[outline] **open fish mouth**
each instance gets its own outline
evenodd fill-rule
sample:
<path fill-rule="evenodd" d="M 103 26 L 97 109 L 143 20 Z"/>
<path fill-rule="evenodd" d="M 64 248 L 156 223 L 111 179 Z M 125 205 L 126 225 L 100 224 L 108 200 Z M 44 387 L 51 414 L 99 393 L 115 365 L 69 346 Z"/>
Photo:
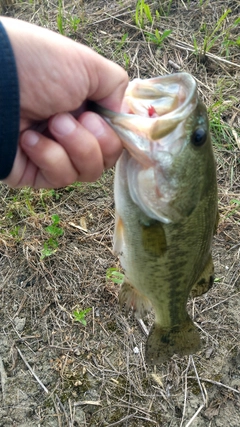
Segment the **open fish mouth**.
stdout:
<path fill-rule="evenodd" d="M 186 131 L 184 124 L 189 115 L 195 110 L 198 101 L 197 92 L 197 86 L 193 77 L 187 73 L 178 73 L 166 76 L 162 76 L 145 80 L 137 79 L 130 82 L 126 91 L 124 100 L 122 113 L 116 113 L 97 105 L 94 108 L 96 112 L 102 116 L 115 131 L 121 139 L 124 146 L 133 158 L 146 167 L 159 161 L 159 154 L 163 152 L 173 155 L 178 154 L 183 147 Z"/>

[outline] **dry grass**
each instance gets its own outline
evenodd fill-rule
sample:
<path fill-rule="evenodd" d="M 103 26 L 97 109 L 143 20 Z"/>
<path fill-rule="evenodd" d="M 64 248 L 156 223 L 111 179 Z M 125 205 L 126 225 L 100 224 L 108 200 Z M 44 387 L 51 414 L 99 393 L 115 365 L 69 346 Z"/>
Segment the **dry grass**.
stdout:
<path fill-rule="evenodd" d="M 56 191 L 13 190 L 2 185 L 0 189 L 1 203 L 0 263 L 1 267 L 0 333 L 1 425 L 8 426 L 139 426 L 240 426 L 240 356 L 238 347 L 240 324 L 240 245 L 239 210 L 240 178 L 239 164 L 240 142 L 239 86 L 240 64 L 239 45 L 229 43 L 237 39 L 239 28 L 233 25 L 239 14 L 239 1 L 149 1 L 152 16 L 156 17 L 152 25 L 145 17 L 145 27 L 141 30 L 134 21 L 136 1 L 66 1 L 62 3 L 44 1 L 1 3 L 2 12 L 58 31 L 61 20 L 64 34 L 92 47 L 100 53 L 126 67 L 131 78 L 156 76 L 180 69 L 192 73 L 198 82 L 201 95 L 209 110 L 218 173 L 220 222 L 214 245 L 214 257 L 217 279 L 211 291 L 202 297 L 189 301 L 189 309 L 202 336 L 203 346 L 199 353 L 188 358 L 173 357 L 171 361 L 152 371 L 147 367 L 143 357 L 145 336 L 138 322 L 131 316 L 125 317 L 118 308 L 117 301 L 118 286 L 105 280 L 108 267 L 118 267 L 118 261 L 113 257 L 111 249 L 114 215 L 112 186 L 113 172 L 108 172 L 96 184 L 81 184 Z M 53 213 L 59 216 L 64 235 L 58 238 L 58 249 L 52 256 L 41 259 L 44 243 L 50 238 L 45 228 L 50 225 Z M 212 35 L 223 13 L 229 7 L 231 11 L 217 31 L 218 38 L 207 52 L 203 51 L 204 41 Z M 173 30 L 161 45 L 148 41 L 146 31 L 154 36 L 156 27 L 160 33 L 167 29 Z M 86 316 L 87 326 L 73 320 L 73 309 L 93 308 Z M 152 320 L 150 316 L 144 320 L 148 328 Z M 156 10 L 161 11 L 161 18 L 157 21 Z M 75 30 L 76 18 L 81 20 Z"/>

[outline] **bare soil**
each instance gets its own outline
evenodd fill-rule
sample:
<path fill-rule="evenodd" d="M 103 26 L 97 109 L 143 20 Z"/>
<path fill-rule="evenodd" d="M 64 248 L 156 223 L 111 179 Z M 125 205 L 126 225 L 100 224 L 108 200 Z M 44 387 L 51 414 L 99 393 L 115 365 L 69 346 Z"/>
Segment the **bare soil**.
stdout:
<path fill-rule="evenodd" d="M 125 316 L 118 306 L 118 285 L 106 280 L 106 272 L 109 267 L 121 268 L 112 253 L 112 239 L 114 219 L 113 184 L 114 171 L 107 171 L 97 183 L 75 185 L 55 191 L 12 190 L 1 184 L 0 274 L 0 427 L 72 426 L 107 427 L 113 426 L 134 427 L 167 426 L 176 427 L 240 426 L 240 352 L 239 348 L 240 320 L 240 213 L 239 209 L 240 179 L 240 116 L 239 112 L 240 86 L 240 60 L 239 46 L 227 43 L 227 39 L 235 40 L 240 28 L 232 26 L 240 12 L 239 1 L 152 1 L 151 6 L 152 17 L 158 10 L 162 17 L 152 25 L 145 18 L 145 29 L 139 29 L 134 21 L 136 2 L 111 0 L 65 1 L 59 10 L 59 1 L 42 1 L 28 2 L 1 1 L 2 13 L 47 27 L 58 32 L 57 17 L 61 11 L 65 35 L 86 44 L 126 68 L 131 78 L 137 77 L 146 78 L 181 70 L 189 72 L 197 79 L 200 93 L 209 110 L 218 175 L 220 220 L 213 248 L 216 278 L 213 288 L 204 296 L 189 300 L 188 309 L 201 333 L 202 351 L 189 357 L 173 357 L 170 362 L 152 369 L 145 364 L 144 357 L 145 334 L 139 322 L 131 315 Z M 45 227 L 50 226 L 52 214 L 58 214 L 64 234 L 58 240 L 59 246 L 51 256 L 41 259 L 42 250 L 49 237 Z M 230 7 L 232 11 L 216 33 L 219 37 L 205 55 L 200 49 L 207 35 L 211 35 L 224 11 Z M 174 29 L 168 39 L 160 46 L 146 39 L 145 30 L 154 34 L 157 27 L 161 34 L 165 29 Z M 73 310 L 92 308 L 86 316 L 86 326 L 74 320 Z M 143 320 L 148 329 L 153 318 L 151 314 Z M 81 19 L 76 31 L 72 23 L 75 17 Z M 199 49 L 193 47 L 193 34 Z"/>

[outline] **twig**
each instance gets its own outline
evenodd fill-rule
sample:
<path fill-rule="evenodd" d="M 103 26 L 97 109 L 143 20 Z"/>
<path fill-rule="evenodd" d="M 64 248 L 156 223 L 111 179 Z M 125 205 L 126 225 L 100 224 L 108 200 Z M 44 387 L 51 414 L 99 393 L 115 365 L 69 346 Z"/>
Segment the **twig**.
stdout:
<path fill-rule="evenodd" d="M 16 313 L 14 314 L 13 319 L 17 317 L 21 311 L 24 306 L 25 303 L 28 297 L 27 293 L 26 296 L 25 294 L 22 300 Z"/>
<path fill-rule="evenodd" d="M 112 18 L 112 19 L 116 19 L 121 16 L 126 16 L 124 15 L 132 14 L 136 11 L 135 10 L 134 8 L 133 10 L 122 13 L 121 13 L 123 11 L 119 11 L 121 12 L 118 15 L 114 16 L 109 14 L 105 12 L 104 14 L 107 15 L 107 18 L 104 18 L 94 22 L 90 22 L 89 25 L 87 22 L 86 26 L 99 24 Z M 135 26 L 132 27 L 136 28 Z M 125 21 L 120 21 L 123 22 Z"/>
<path fill-rule="evenodd" d="M 53 402 L 57 416 L 58 420 L 58 423 L 59 427 L 62 427 L 61 414 L 59 412 L 56 401 L 53 399 Z"/>
<path fill-rule="evenodd" d="M 240 394 L 240 391 L 235 389 L 220 382 L 215 381 L 204 378 L 198 378 L 203 382 L 205 382 L 215 385 L 225 388 L 235 393 Z M 187 377 L 192 379 L 194 378 L 196 378 L 192 376 Z"/>
<path fill-rule="evenodd" d="M 191 356 L 190 354 L 189 359 L 190 359 L 194 369 L 195 373 L 198 383 L 199 387 L 201 391 L 202 396 L 204 404 L 206 403 L 206 397 L 204 393 L 202 385 L 200 381 L 200 379 L 198 375 L 197 371 L 194 361 L 192 354 Z"/>
<path fill-rule="evenodd" d="M 240 138 L 238 136 L 237 132 L 233 129 L 232 128 L 232 133 L 236 141 L 238 147 L 240 150 Z"/>
<path fill-rule="evenodd" d="M 209 52 L 205 52 L 205 56 L 227 64 L 235 67 L 240 68 L 240 66 L 238 63 L 234 63 L 223 58 L 213 54 Z M 174 46 L 180 49 L 184 50 L 188 50 L 192 52 L 196 51 L 194 50 L 196 49 L 192 46 L 186 43 L 180 41 L 181 44 L 179 44 L 175 42 L 175 44 Z M 170 35 L 169 38 L 175 41 Z"/>
<path fill-rule="evenodd" d="M 235 298 L 238 294 L 239 296 L 240 292 L 236 292 L 238 293 L 235 293 L 215 304 L 202 310 L 201 313 L 211 310 L 217 306 L 224 303 L 225 302 L 234 297 Z"/>
<path fill-rule="evenodd" d="M 115 372 L 119 375 L 122 373 L 118 371 L 107 357 L 108 356 L 104 356 L 104 358 L 109 365 L 113 370 Z"/>
<path fill-rule="evenodd" d="M 7 377 L 3 362 L 1 356 L 0 357 L 0 370 L 1 380 L 1 384 L 3 399 L 3 403 L 5 403 L 5 386 L 7 382 Z"/>
<path fill-rule="evenodd" d="M 47 394 L 49 393 L 48 389 L 47 389 L 35 373 L 29 364 L 26 360 L 21 351 L 18 347 L 16 347 L 18 352 L 22 359 L 25 364 L 30 371 L 33 376 L 45 392 Z"/>
<path fill-rule="evenodd" d="M 144 417 L 140 417 L 136 416 L 135 418 L 138 419 L 150 422 L 154 424 L 159 425 L 158 422 L 149 418 Z"/>
<path fill-rule="evenodd" d="M 204 408 L 205 404 L 202 404 L 198 409 L 196 412 L 186 425 L 185 427 L 189 427 L 200 412 L 203 408 Z"/>
<path fill-rule="evenodd" d="M 88 230 L 87 229 L 73 223 L 74 222 L 69 222 L 68 224 L 73 227 L 79 229 L 79 230 L 85 232 L 83 233 L 88 233 Z"/>
<path fill-rule="evenodd" d="M 66 419 L 67 423 L 69 422 L 68 416 L 64 407 L 64 406 L 61 401 L 58 395 L 56 394 L 55 393 L 55 397 L 59 405 L 59 406 L 64 414 Z"/>
<path fill-rule="evenodd" d="M 92 401 L 87 400 L 83 401 L 80 401 L 74 402 L 74 406 L 86 405 L 101 406 L 102 406 L 101 402 L 99 401 Z"/>
<path fill-rule="evenodd" d="M 188 376 L 187 376 L 189 368 L 191 361 L 189 356 L 188 363 L 185 374 L 185 379 L 184 396 L 184 404 L 183 409 L 182 418 L 181 422 L 180 427 L 182 427 L 183 423 L 186 410 L 187 398 L 187 384 Z"/>
<path fill-rule="evenodd" d="M 186 411 L 187 393 L 187 379 L 190 378 L 195 378 L 193 377 L 188 377 L 187 375 L 190 364 L 190 362 L 193 366 L 194 370 L 202 396 L 203 400 L 203 404 L 201 405 L 193 416 L 186 425 L 186 427 L 189 427 L 200 412 L 204 407 L 205 406 L 207 401 L 205 392 L 200 380 L 195 364 L 194 360 L 192 355 L 190 355 L 186 371 L 185 378 L 185 387 L 184 404 L 182 418 L 181 422 L 180 427 L 183 425 L 184 417 Z"/>
<path fill-rule="evenodd" d="M 137 410 L 136 412 L 125 417 L 118 421 L 107 425 L 107 427 L 112 427 L 118 425 L 127 420 L 129 420 L 129 419 L 134 417 L 137 413 Z"/>
<path fill-rule="evenodd" d="M 204 383 L 202 383 L 202 387 L 204 391 L 206 401 L 205 402 L 205 406 L 208 407 L 208 394 Z"/>
<path fill-rule="evenodd" d="M 188 10 L 187 7 L 183 1 L 184 0 L 181 0 L 182 4 L 185 8 L 187 10 Z"/>
<path fill-rule="evenodd" d="M 68 399 L 68 403 L 70 418 L 70 425 L 73 426 L 74 426 L 74 417 L 72 405 L 70 398 Z"/>
<path fill-rule="evenodd" d="M 93 305 L 92 310 L 92 333 L 94 336 L 95 330 L 95 310 Z"/>
<path fill-rule="evenodd" d="M 168 62 L 170 66 L 173 66 L 171 67 L 177 70 L 180 70 L 181 68 L 181 66 L 180 66 L 173 61 L 171 60 L 168 61 Z"/>
<path fill-rule="evenodd" d="M 150 335 L 149 334 L 149 332 L 145 324 L 142 319 L 137 319 L 137 323 L 138 322 L 141 329 L 146 336 Z"/>

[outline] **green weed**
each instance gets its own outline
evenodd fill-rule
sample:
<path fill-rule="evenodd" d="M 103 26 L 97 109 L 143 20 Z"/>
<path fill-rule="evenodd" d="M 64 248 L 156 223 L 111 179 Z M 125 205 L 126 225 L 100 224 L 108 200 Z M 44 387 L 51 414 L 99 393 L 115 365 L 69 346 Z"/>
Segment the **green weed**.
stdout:
<path fill-rule="evenodd" d="M 172 0 L 170 0 L 166 3 L 168 4 L 166 6 L 164 2 L 164 5 L 161 4 L 161 2 L 159 2 L 159 11 L 156 11 L 156 16 L 159 17 L 162 15 L 163 16 L 169 16 L 172 4 Z"/>
<path fill-rule="evenodd" d="M 235 40 L 234 37 L 232 34 L 236 27 L 238 27 L 240 23 L 240 17 L 234 21 L 232 25 L 226 27 L 226 29 L 224 32 L 224 38 L 222 43 L 223 55 L 224 53 L 226 57 L 229 58 L 230 54 L 230 49 L 231 47 L 235 47 L 239 48 L 240 46 L 240 39 L 239 32 L 236 33 L 237 35 Z"/>
<path fill-rule="evenodd" d="M 128 35 L 128 33 L 124 33 L 122 37 L 120 42 L 117 42 L 117 46 L 116 48 L 115 55 L 118 56 L 120 51 L 126 46 Z M 129 68 L 130 60 L 129 55 L 125 52 L 123 52 L 123 55 L 125 63 L 125 68 L 127 69 Z"/>
<path fill-rule="evenodd" d="M 124 34 L 121 39 L 121 40 L 118 45 L 118 49 L 116 50 L 121 50 L 123 46 L 124 46 L 126 41 L 128 37 L 128 33 L 124 33 Z"/>
<path fill-rule="evenodd" d="M 233 209 L 228 213 L 227 217 L 229 217 L 235 214 L 235 213 L 239 213 L 240 211 L 240 200 L 236 199 L 231 199 L 230 202 L 231 205 L 233 205 Z"/>
<path fill-rule="evenodd" d="M 35 215 L 35 195 L 33 190 L 27 187 L 22 188 L 12 195 L 10 194 L 8 198 L 8 211 L 6 216 L 7 218 L 11 218 L 15 217 L 18 218 L 22 218 L 20 219 L 30 216 Z"/>
<path fill-rule="evenodd" d="M 44 242 L 43 248 L 41 252 L 41 256 L 40 259 L 43 260 L 43 259 L 52 255 L 56 252 L 58 247 L 58 243 L 55 239 L 51 238 L 49 238 L 47 242 Z"/>
<path fill-rule="evenodd" d="M 232 109 L 233 105 L 238 101 L 235 97 L 231 97 L 227 103 L 222 101 L 221 88 L 216 92 L 218 95 L 218 100 L 211 105 L 208 109 L 208 112 L 210 124 L 210 129 L 213 142 L 216 146 L 220 149 L 224 148 L 231 151 L 234 149 L 234 140 L 232 134 L 231 126 L 226 122 L 222 118 L 222 116 L 227 114 L 227 111 Z"/>
<path fill-rule="evenodd" d="M 57 251 L 59 245 L 58 238 L 63 235 L 64 231 L 59 225 L 60 219 L 58 215 L 52 215 L 51 220 L 52 218 L 52 224 L 44 229 L 49 233 L 51 237 L 45 242 L 44 243 L 43 248 L 41 252 L 41 256 L 40 258 L 41 260 L 52 255 L 53 254 Z"/>
<path fill-rule="evenodd" d="M 130 63 L 130 58 L 128 54 L 124 52 L 123 54 L 125 62 L 125 69 L 128 70 Z"/>
<path fill-rule="evenodd" d="M 12 236 L 13 237 L 18 239 L 19 237 L 20 226 L 15 226 L 10 232 L 10 233 Z"/>
<path fill-rule="evenodd" d="M 230 151 L 232 151 L 234 147 L 232 142 L 231 141 L 231 130 L 230 126 L 226 123 L 224 123 L 219 115 L 214 115 L 210 120 L 210 128 L 212 140 L 213 144 L 220 150 L 224 148 Z"/>
<path fill-rule="evenodd" d="M 156 29 L 154 34 L 147 32 L 145 32 L 146 36 L 147 36 L 147 40 L 156 44 L 157 44 L 158 47 L 160 47 L 165 39 L 172 33 L 172 30 L 164 30 L 164 31 L 161 35 L 158 29 Z"/>
<path fill-rule="evenodd" d="M 106 277 L 108 281 L 111 281 L 115 283 L 116 284 L 122 284 L 124 280 L 124 274 L 120 272 L 115 268 L 108 268 L 106 272 Z"/>
<path fill-rule="evenodd" d="M 139 28 L 144 29 L 146 23 L 150 24 L 152 27 L 154 21 L 151 12 L 149 5 L 144 1 L 146 0 L 138 0 L 136 7 L 135 18 L 135 23 Z M 164 30 L 162 34 L 160 33 L 158 29 L 155 29 L 155 33 L 154 34 L 150 32 L 146 31 L 144 31 L 147 41 L 155 43 L 157 46 L 161 46 L 163 42 L 172 32 L 172 30 L 167 30 L 169 29 Z M 157 20 L 161 19 L 160 18 L 160 13 L 157 11 L 155 12 Z M 170 0 L 169 5 L 168 14 L 170 9 L 172 1 L 171 2 Z"/>
<path fill-rule="evenodd" d="M 153 23 L 153 18 L 150 9 L 149 5 L 146 2 L 145 4 L 145 0 L 138 0 L 137 2 L 135 14 L 135 23 L 139 28 L 143 29 L 145 26 L 145 21 L 146 21 L 151 24 Z"/>
<path fill-rule="evenodd" d="M 121 50 L 126 46 L 128 35 L 128 33 L 124 33 L 122 37 L 120 42 L 117 42 L 117 46 L 116 50 L 115 55 L 118 55 Z M 123 55 L 125 63 L 125 69 L 129 69 L 130 59 L 129 55 L 125 52 L 123 52 Z"/>
<path fill-rule="evenodd" d="M 216 34 L 218 32 L 224 21 L 231 11 L 230 8 L 223 13 L 217 22 L 213 30 L 210 34 L 205 36 L 203 47 L 203 49 L 204 53 L 209 52 L 212 47 L 218 39 L 220 35 Z"/>
<path fill-rule="evenodd" d="M 82 323 L 85 327 L 87 323 L 85 318 L 86 314 L 90 312 L 93 309 L 89 308 L 86 308 L 88 309 L 80 310 L 77 309 L 73 311 L 72 315 L 74 319 L 74 321 Z"/>
<path fill-rule="evenodd" d="M 160 14 L 158 10 L 156 10 L 156 13 L 155 11 L 157 21 L 160 21 Z"/>
<path fill-rule="evenodd" d="M 73 191 L 77 188 L 79 188 L 83 187 L 83 183 L 82 182 L 78 182 L 78 181 L 74 183 L 66 187 L 65 186 L 65 190 L 69 192 Z"/>
<path fill-rule="evenodd" d="M 218 53 L 223 54 L 228 57 L 229 55 L 229 48 L 233 46 L 240 46 L 240 38 L 238 35 L 235 40 L 231 35 L 233 30 L 238 26 L 240 22 L 240 18 L 236 19 L 233 24 L 229 25 L 226 24 L 225 29 L 222 28 L 225 21 L 229 14 L 231 14 L 231 9 L 227 9 L 220 17 L 216 23 L 213 29 L 211 32 L 205 22 L 201 25 L 200 31 L 204 36 L 203 43 L 201 47 L 197 42 L 196 36 L 193 34 L 193 39 L 194 53 L 197 55 L 204 55 L 210 51 L 217 42 L 219 43 L 219 39 L 221 36 L 222 42 L 221 44 L 222 50 Z"/>
<path fill-rule="evenodd" d="M 56 201 L 60 199 L 61 195 L 61 193 L 60 192 L 53 189 L 42 189 L 40 190 L 39 191 L 39 196 L 41 204 L 44 208 L 47 208 L 47 205 L 49 200 L 53 200 Z"/>
<path fill-rule="evenodd" d="M 70 16 L 68 19 L 69 25 L 70 23 L 71 29 L 75 32 L 76 32 L 78 28 L 81 21 L 81 19 L 76 16 Z"/>
<path fill-rule="evenodd" d="M 62 0 L 58 0 L 58 9 L 57 22 L 57 26 L 60 34 L 64 35 L 65 33 L 65 20 L 63 16 L 63 7 Z"/>
<path fill-rule="evenodd" d="M 52 218 L 52 224 L 50 226 L 46 227 L 46 231 L 50 234 L 55 238 L 57 238 L 63 235 L 63 229 L 59 227 L 59 225 L 60 219 L 58 215 L 52 215 L 51 220 Z"/>

